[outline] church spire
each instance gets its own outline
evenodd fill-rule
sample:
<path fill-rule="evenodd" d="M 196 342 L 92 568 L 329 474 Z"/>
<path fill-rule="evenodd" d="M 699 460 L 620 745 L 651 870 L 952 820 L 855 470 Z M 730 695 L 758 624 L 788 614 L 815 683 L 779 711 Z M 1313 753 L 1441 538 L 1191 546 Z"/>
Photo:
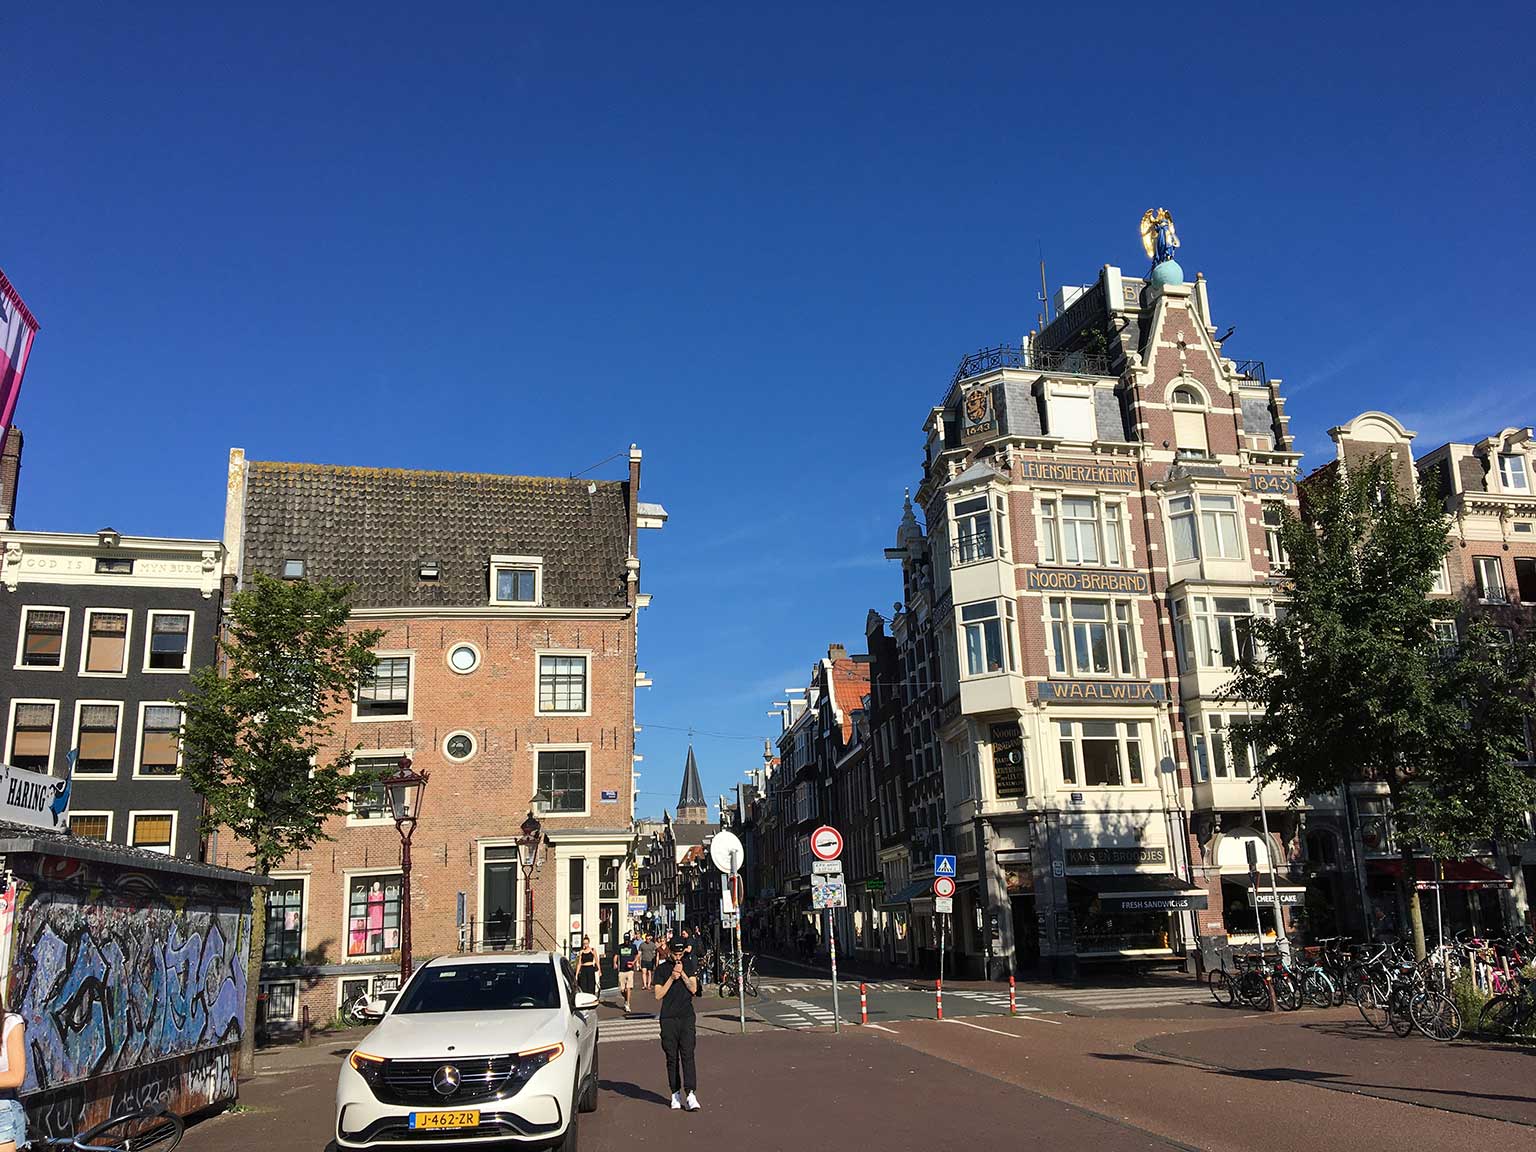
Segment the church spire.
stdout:
<path fill-rule="evenodd" d="M 708 811 L 696 762 L 693 748 L 691 742 L 688 749 L 681 789 L 677 807 L 678 818 L 679 822 L 702 823 L 708 822 Z"/>

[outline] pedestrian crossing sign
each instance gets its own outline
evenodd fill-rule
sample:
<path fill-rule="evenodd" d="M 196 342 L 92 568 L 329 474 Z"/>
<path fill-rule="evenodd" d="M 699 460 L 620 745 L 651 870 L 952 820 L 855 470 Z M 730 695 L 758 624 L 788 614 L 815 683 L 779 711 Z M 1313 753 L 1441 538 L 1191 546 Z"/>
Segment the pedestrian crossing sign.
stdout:
<path fill-rule="evenodd" d="M 956 855 L 936 854 L 934 858 L 934 876 L 955 878 L 956 874 Z"/>

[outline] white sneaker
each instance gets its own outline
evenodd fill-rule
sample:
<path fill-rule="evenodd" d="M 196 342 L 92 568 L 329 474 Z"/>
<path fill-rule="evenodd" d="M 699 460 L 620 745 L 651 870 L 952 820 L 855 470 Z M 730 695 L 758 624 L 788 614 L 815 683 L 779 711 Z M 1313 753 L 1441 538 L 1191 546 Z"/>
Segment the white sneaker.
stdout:
<path fill-rule="evenodd" d="M 670 1108 L 674 1110 L 680 1110 L 683 1106 L 679 1093 L 674 1092 L 671 1096 L 670 1104 Z"/>
<path fill-rule="evenodd" d="M 700 1110 L 701 1106 L 695 1093 L 691 1091 L 687 1093 L 686 1102 L 686 1109 L 691 1112 Z"/>

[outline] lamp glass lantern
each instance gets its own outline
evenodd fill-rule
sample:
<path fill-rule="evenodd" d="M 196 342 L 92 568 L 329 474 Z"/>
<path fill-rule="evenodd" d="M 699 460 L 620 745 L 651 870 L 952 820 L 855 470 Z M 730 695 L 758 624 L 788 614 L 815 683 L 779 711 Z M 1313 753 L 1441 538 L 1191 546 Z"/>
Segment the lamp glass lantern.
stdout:
<path fill-rule="evenodd" d="M 428 779 L 427 775 L 413 770 L 410 757 L 402 756 L 393 775 L 382 782 L 389 801 L 395 822 L 401 826 L 414 825 L 419 817 L 423 791 Z"/>

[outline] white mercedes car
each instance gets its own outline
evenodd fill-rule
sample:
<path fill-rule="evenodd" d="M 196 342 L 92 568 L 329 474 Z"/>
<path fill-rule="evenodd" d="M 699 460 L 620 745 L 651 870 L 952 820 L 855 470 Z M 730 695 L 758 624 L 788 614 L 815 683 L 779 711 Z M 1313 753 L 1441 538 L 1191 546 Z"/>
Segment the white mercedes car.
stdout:
<path fill-rule="evenodd" d="M 595 1111 L 598 1098 L 597 997 L 576 991 L 574 973 L 567 959 L 548 952 L 471 955 L 437 958 L 420 968 L 341 1069 L 337 1092 L 336 1145 L 341 1149 L 375 1149 L 399 1144 L 474 1145 L 502 1143 L 529 1148 L 575 1150 L 578 1113 Z"/>

